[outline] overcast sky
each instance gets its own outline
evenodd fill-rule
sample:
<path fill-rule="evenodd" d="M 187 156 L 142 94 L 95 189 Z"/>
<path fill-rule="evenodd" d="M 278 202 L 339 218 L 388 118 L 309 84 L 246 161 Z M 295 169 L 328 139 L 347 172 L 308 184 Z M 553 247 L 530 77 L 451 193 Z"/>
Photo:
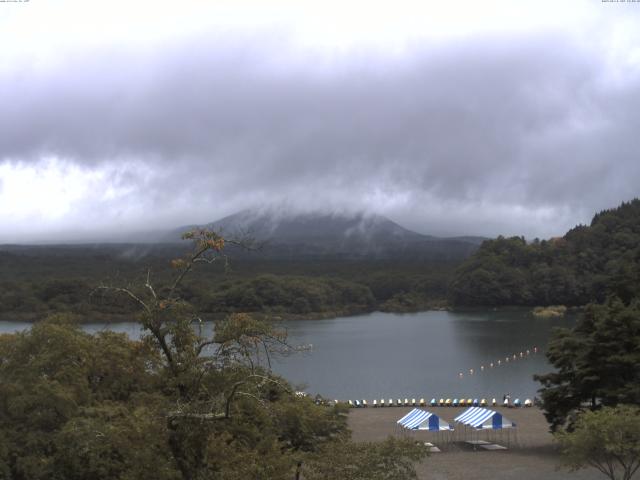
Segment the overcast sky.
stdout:
<path fill-rule="evenodd" d="M 0 2 L 0 243 L 83 239 L 211 221 L 245 208 L 270 205 L 295 211 L 368 211 L 382 214 L 418 232 L 440 235 L 524 235 L 531 238 L 560 235 L 576 224 L 589 222 L 594 212 L 640 195 L 640 3 L 616 3 L 601 1 L 366 1 L 256 1 L 164 2 L 33 0 L 26 2 Z"/>

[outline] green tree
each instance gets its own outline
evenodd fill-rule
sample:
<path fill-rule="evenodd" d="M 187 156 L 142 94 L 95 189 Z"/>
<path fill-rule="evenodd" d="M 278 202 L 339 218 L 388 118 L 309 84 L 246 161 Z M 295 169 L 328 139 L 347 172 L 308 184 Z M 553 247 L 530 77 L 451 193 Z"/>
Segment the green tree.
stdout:
<path fill-rule="evenodd" d="M 587 408 L 595 409 L 602 405 L 613 406 L 621 403 L 640 404 L 640 371 L 637 367 L 640 363 L 640 303 L 635 301 L 628 305 L 616 298 L 610 298 L 604 305 L 591 304 L 587 307 L 583 316 L 573 329 L 557 329 L 550 340 L 547 357 L 557 371 L 534 377 L 542 383 L 541 395 L 546 417 L 550 423 L 552 430 L 569 425 L 576 414 Z"/>
<path fill-rule="evenodd" d="M 604 407 L 597 411 L 588 411 L 579 415 L 571 432 L 560 432 L 555 435 L 560 444 L 565 463 L 572 471 L 589 466 L 595 468 L 612 480 L 630 480 L 634 474 L 640 467 L 640 408 L 635 406 L 621 405 L 616 407 Z"/>
<path fill-rule="evenodd" d="M 316 405 L 311 399 L 295 397 L 289 384 L 270 370 L 272 356 L 296 352 L 286 341 L 286 333 L 247 314 L 235 314 L 216 324 L 214 332 L 206 332 L 194 308 L 181 297 L 182 281 L 198 263 L 225 262 L 223 237 L 204 230 L 185 235 L 195 243 L 189 255 L 173 261 L 175 276 L 166 288 L 154 286 L 149 272 L 142 284 L 125 287 L 104 286 L 100 289 L 136 304 L 144 333 L 140 341 L 131 341 L 126 335 L 106 332 L 91 335 L 79 329 L 77 319 L 67 314 L 50 317 L 24 332 L 0 336 L 0 478 L 15 480 L 137 479 L 151 476 L 160 480 L 190 480 L 291 479 L 305 470 L 305 478 L 317 478 L 329 469 L 354 473 L 348 478 L 414 479 L 413 462 L 423 457 L 425 449 L 401 442 L 367 446 L 350 442 L 345 407 Z M 290 293 L 279 285 L 277 289 L 286 297 Z"/>
<path fill-rule="evenodd" d="M 145 332 L 143 342 L 159 351 L 161 358 L 158 374 L 161 389 L 173 405 L 162 413 L 166 423 L 169 448 L 176 466 L 185 480 L 205 478 L 232 478 L 230 469 L 242 465 L 243 476 L 280 478 L 290 467 L 281 455 L 272 455 L 281 448 L 270 409 L 264 408 L 269 402 L 277 401 L 288 393 L 290 387 L 263 367 L 260 355 L 265 354 L 267 363 L 278 347 L 287 350 L 285 333 L 276 330 L 272 325 L 254 320 L 246 315 L 234 315 L 216 328 L 215 336 L 208 336 L 198 327 L 202 321 L 191 306 L 180 297 L 180 287 L 184 278 L 199 263 L 211 263 L 227 260 L 222 253 L 227 241 L 217 233 L 205 230 L 195 230 L 182 237 L 193 241 L 193 250 L 182 258 L 171 261 L 176 273 L 169 287 L 157 290 L 152 283 L 150 272 L 141 288 L 102 287 L 105 291 L 119 293 L 133 300 L 139 305 L 141 322 Z M 240 461 L 241 457 L 249 458 L 260 450 L 273 460 L 256 464 L 252 471 L 250 463 Z M 252 421 L 264 423 L 261 428 Z"/>
<path fill-rule="evenodd" d="M 551 304 L 584 305 L 590 302 L 603 302 L 608 295 L 614 295 L 628 303 L 640 293 L 640 199 L 635 199 L 630 202 L 622 203 L 619 207 L 596 214 L 589 226 L 580 225 L 567 232 L 564 237 L 526 243 L 522 237 L 505 238 L 501 236 L 494 240 L 485 241 L 473 256 L 466 260 L 457 270 L 449 288 L 449 301 L 456 305 L 547 305 Z"/>
<path fill-rule="evenodd" d="M 206 335 L 199 326 L 203 323 L 194 310 L 179 294 L 183 278 L 198 264 L 227 260 L 221 252 L 227 242 L 215 232 L 196 230 L 183 236 L 193 241 L 193 250 L 183 258 L 173 260 L 176 276 L 168 288 L 155 288 L 148 273 L 145 284 L 138 289 L 105 287 L 106 291 L 119 293 L 139 305 L 141 322 L 146 332 L 140 344 L 156 354 L 145 368 L 155 383 L 152 393 L 162 392 L 161 400 L 156 403 L 156 416 L 165 420 L 157 438 L 164 441 L 165 455 L 171 466 L 167 471 L 186 480 L 263 478 L 268 479 L 290 478 L 295 466 L 337 442 L 350 448 L 355 448 L 348 438 L 344 411 L 339 407 L 319 407 L 310 400 L 295 397 L 288 383 L 270 372 L 271 356 L 289 354 L 293 349 L 286 343 L 286 333 L 265 322 L 259 321 L 246 314 L 235 314 L 218 324 L 213 335 Z M 411 450 L 404 454 L 399 447 L 380 455 L 385 460 L 366 466 L 368 472 L 381 469 L 407 473 L 407 477 L 399 473 L 393 478 L 409 478 L 414 467 L 406 460 L 420 458 Z M 86 439 L 82 432 L 106 429 L 103 417 L 94 415 L 90 420 L 84 420 L 65 433 L 70 438 Z M 111 468 L 111 463 L 102 464 L 102 455 L 90 455 L 82 465 L 92 465 L 91 476 L 99 475 Z M 283 297 L 289 293 L 270 278 L 258 285 Z M 103 454 L 120 459 L 122 454 L 113 453 L 113 445 L 108 441 Z"/>
<path fill-rule="evenodd" d="M 153 392 L 156 386 L 152 369 L 158 357 L 144 345 L 130 340 L 125 335 L 108 332 L 90 335 L 79 329 L 73 318 L 67 315 L 57 315 L 34 325 L 29 331 L 0 336 L 0 438 L 0 470 L 5 478 L 16 480 L 26 479 L 135 478 L 123 474 L 167 463 L 167 456 L 155 458 L 154 450 L 166 437 L 163 426 L 154 421 L 159 410 L 154 405 L 167 405 L 163 395 Z M 157 478 L 177 478 L 160 473 Z"/>

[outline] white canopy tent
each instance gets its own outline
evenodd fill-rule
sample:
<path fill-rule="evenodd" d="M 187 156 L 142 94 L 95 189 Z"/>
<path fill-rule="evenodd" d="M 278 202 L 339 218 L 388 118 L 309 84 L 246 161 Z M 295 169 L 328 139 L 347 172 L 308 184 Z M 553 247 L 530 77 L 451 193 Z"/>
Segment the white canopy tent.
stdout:
<path fill-rule="evenodd" d="M 434 414 L 424 410 L 415 408 L 396 422 L 403 427 L 410 430 L 421 430 L 438 431 L 453 430 L 450 424 L 444 421 Z"/>
<path fill-rule="evenodd" d="M 415 408 L 397 421 L 397 426 L 401 428 L 405 432 L 424 432 L 431 435 L 436 435 L 432 439 L 437 442 L 443 441 L 449 443 L 451 439 L 451 435 L 453 431 L 453 427 L 447 422 L 443 420 L 438 416 L 428 411 Z M 433 444 L 429 444 L 433 449 Z"/>
<path fill-rule="evenodd" d="M 464 430 L 458 429 L 457 431 L 461 433 L 467 441 L 480 441 L 480 434 L 483 433 L 494 441 L 499 434 L 500 440 L 503 440 L 506 432 L 506 440 L 510 445 L 511 437 L 510 432 L 513 431 L 514 435 L 514 440 L 517 440 L 517 432 L 515 423 L 507 419 L 499 412 L 480 407 L 470 407 L 455 418 L 454 421 L 464 425 Z"/>
<path fill-rule="evenodd" d="M 481 407 L 471 407 L 455 418 L 454 421 L 459 422 L 470 427 L 477 429 L 497 429 L 512 428 L 517 427 L 515 423 L 503 417 L 501 413 Z"/>

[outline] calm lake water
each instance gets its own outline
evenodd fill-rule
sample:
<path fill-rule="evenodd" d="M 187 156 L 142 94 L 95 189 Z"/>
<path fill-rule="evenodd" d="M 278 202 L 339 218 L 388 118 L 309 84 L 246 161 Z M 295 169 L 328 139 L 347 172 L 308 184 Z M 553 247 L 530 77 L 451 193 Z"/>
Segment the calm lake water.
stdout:
<path fill-rule="evenodd" d="M 552 329 L 556 326 L 571 326 L 576 320 L 572 317 L 557 319 L 534 319 L 526 310 L 490 311 L 485 310 L 473 312 L 423 312 L 411 314 L 394 314 L 377 312 L 365 315 L 322 320 L 287 321 L 282 324 L 288 331 L 291 344 L 312 344 L 311 351 L 274 361 L 273 369 L 295 384 L 304 384 L 308 392 L 342 400 L 384 398 L 455 398 L 494 397 L 501 399 L 503 394 L 510 393 L 513 398 L 533 397 L 540 386 L 532 380 L 533 373 L 545 373 L 551 369 L 543 354 Z M 117 323 L 113 324 L 89 324 L 83 327 L 93 333 L 106 328 L 126 333 L 135 338 L 141 333 L 137 323 Z M 17 322 L 0 322 L 0 334 L 28 328 L 30 324 Z"/>

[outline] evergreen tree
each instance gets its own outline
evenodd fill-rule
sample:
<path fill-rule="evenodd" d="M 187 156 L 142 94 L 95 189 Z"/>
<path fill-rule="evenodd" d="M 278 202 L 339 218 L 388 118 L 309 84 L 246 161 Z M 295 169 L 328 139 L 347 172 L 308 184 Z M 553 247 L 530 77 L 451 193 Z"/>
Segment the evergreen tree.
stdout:
<path fill-rule="evenodd" d="M 611 406 L 621 403 L 640 404 L 640 315 L 640 301 L 634 301 L 627 306 L 619 298 L 612 297 L 603 305 L 592 304 L 587 307 L 584 315 L 572 329 L 557 329 L 549 344 L 547 356 L 551 364 L 556 368 L 555 372 L 535 376 L 543 385 L 541 393 L 545 414 L 553 430 L 566 426 L 570 426 L 575 415 L 584 409 L 595 409 L 602 405 Z"/>

